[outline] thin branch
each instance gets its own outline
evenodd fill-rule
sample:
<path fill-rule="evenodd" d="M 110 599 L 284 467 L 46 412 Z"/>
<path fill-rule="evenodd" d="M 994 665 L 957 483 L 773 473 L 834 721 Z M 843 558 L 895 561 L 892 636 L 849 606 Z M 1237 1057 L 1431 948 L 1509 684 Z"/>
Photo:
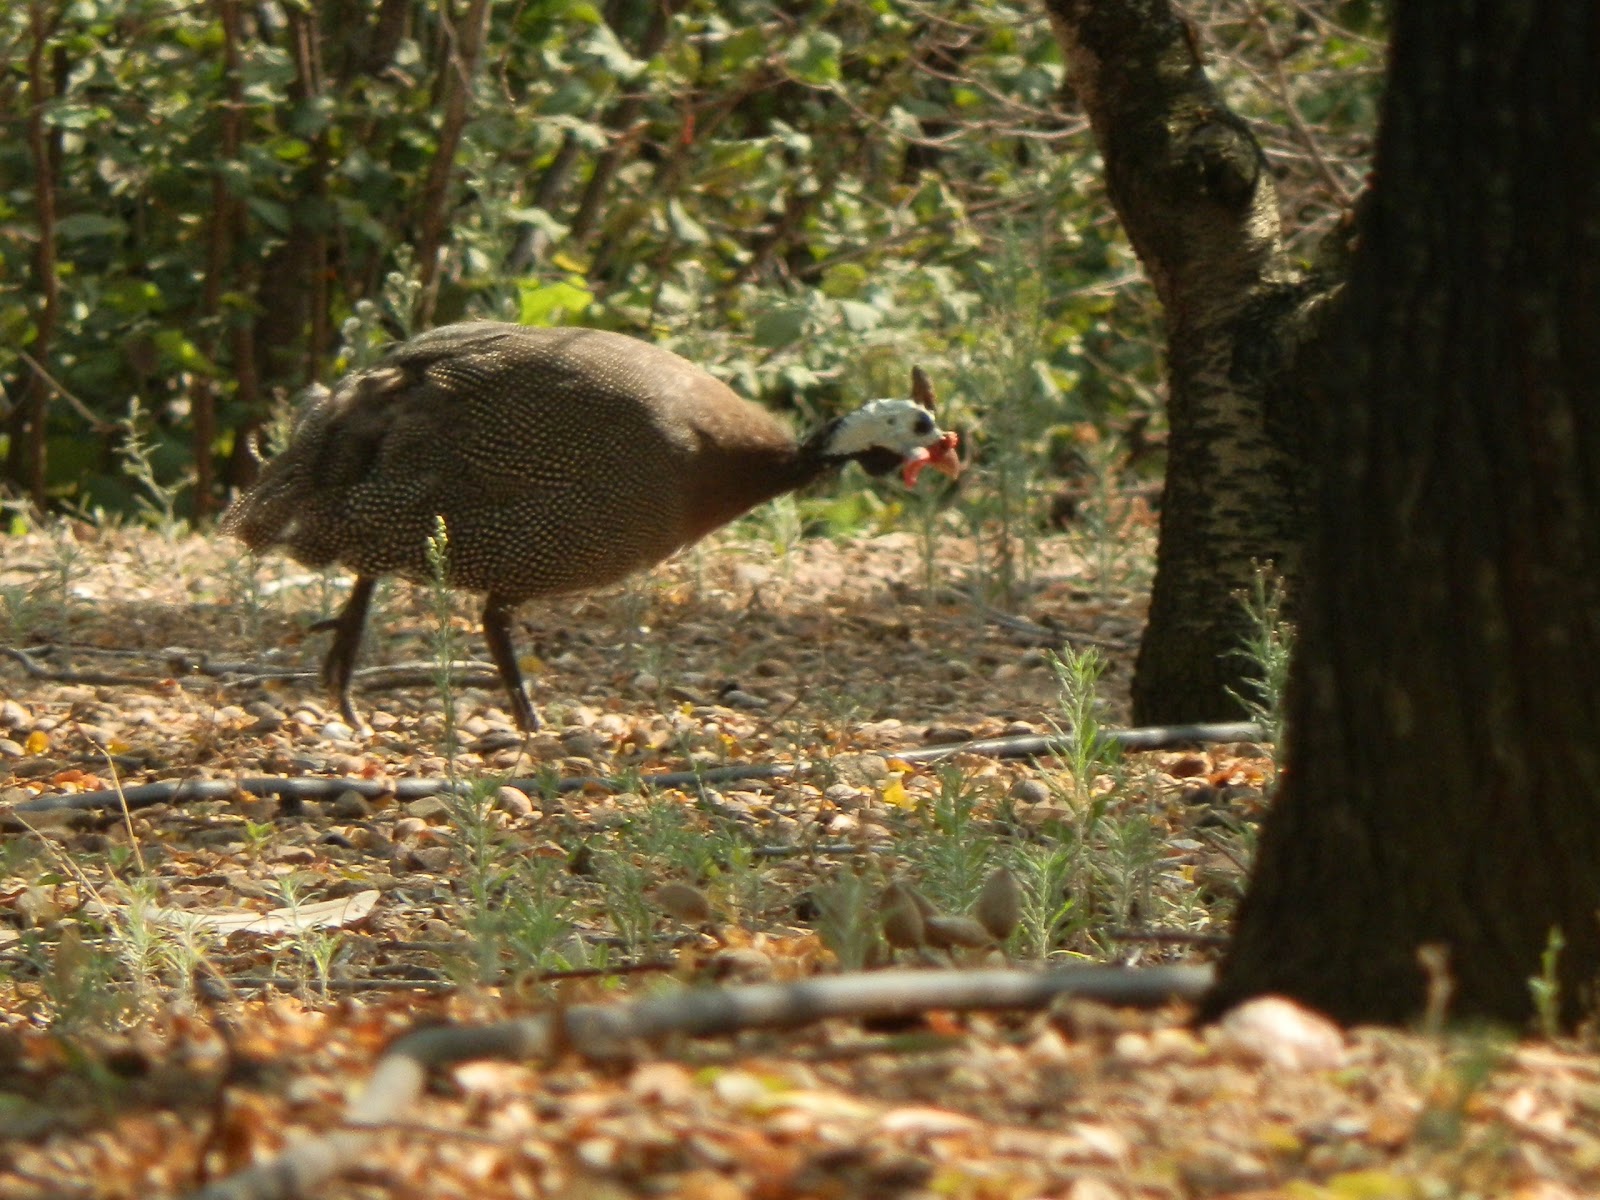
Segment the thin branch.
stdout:
<path fill-rule="evenodd" d="M 26 350 L 18 348 L 14 352 L 32 371 L 89 424 L 91 433 L 102 434 L 113 432 L 119 427 L 114 423 L 105 421 L 91 410 L 88 405 L 67 388 Z"/>
<path fill-rule="evenodd" d="M 1197 1000 L 1213 983 L 1210 967 L 1158 967 L 1072 966 L 1045 971 L 1013 970 L 945 971 L 892 970 L 809 979 L 795 983 L 697 989 L 615 1005 L 589 1004 L 490 1025 L 429 1027 L 403 1037 L 379 1060 L 362 1091 L 348 1104 L 346 1128 L 292 1145 L 275 1159 L 247 1169 L 191 1194 L 190 1200 L 280 1200 L 321 1191 L 338 1176 L 365 1161 L 380 1129 L 392 1129 L 417 1102 L 431 1074 L 460 1063 L 482 1059 L 547 1061 L 569 1051 L 599 1063 L 635 1056 L 637 1041 L 676 1037 L 724 1036 L 749 1030 L 793 1028 L 833 1019 L 879 1019 L 909 1016 L 932 1010 L 965 1011 L 1037 1010 L 1067 995 L 1123 1006 L 1152 1007 Z"/>
<path fill-rule="evenodd" d="M 440 279 L 441 256 L 448 217 L 450 186 L 455 173 L 455 160 L 466 126 L 489 17 L 490 0 L 472 0 L 459 27 L 449 25 L 448 6 L 441 6 L 440 15 L 446 26 L 446 61 L 443 68 L 443 115 L 437 148 L 422 189 L 417 244 L 417 262 L 421 286 L 415 318 L 420 325 L 430 321 Z"/>
<path fill-rule="evenodd" d="M 1349 207 L 1353 200 L 1353 194 L 1322 152 L 1320 141 L 1314 132 L 1307 124 L 1294 99 L 1284 64 L 1284 56 L 1271 23 L 1258 6 L 1251 11 L 1251 19 L 1264 39 L 1277 87 L 1277 96 L 1291 125 L 1324 181 L 1333 192 L 1342 206 Z"/>

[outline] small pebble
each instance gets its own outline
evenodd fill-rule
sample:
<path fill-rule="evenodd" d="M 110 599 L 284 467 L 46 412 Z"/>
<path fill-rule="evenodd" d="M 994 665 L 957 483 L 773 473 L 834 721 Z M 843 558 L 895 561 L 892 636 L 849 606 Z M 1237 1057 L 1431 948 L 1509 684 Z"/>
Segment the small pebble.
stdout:
<path fill-rule="evenodd" d="M 244 713 L 261 721 L 272 720 L 281 725 L 287 718 L 283 711 L 268 701 L 259 699 L 251 701 L 243 706 Z"/>
<path fill-rule="evenodd" d="M 667 882 L 655 888 L 650 897 L 658 907 L 672 917 L 689 924 L 703 924 L 715 920 L 715 914 L 707 897 L 698 889 L 688 885 L 672 882 Z"/>
<path fill-rule="evenodd" d="M 371 815 L 371 806 L 365 797 L 353 790 L 347 790 L 336 796 L 330 807 L 333 817 L 340 820 L 359 820 Z"/>
<path fill-rule="evenodd" d="M 53 775 L 63 770 L 65 765 L 61 760 L 39 757 L 41 758 L 27 758 L 15 765 L 11 773 L 18 779 L 27 779 Z"/>
<path fill-rule="evenodd" d="M 771 956 L 753 947 L 726 947 L 714 955 L 708 965 L 712 977 L 720 982 L 749 983 L 765 982 L 773 977 L 776 968 Z"/>
<path fill-rule="evenodd" d="M 972 729 L 962 726 L 936 724 L 928 726 L 923 735 L 924 742 L 931 744 L 953 744 L 972 740 L 975 735 Z"/>
<path fill-rule="evenodd" d="M 1052 797 L 1049 787 L 1039 779 L 1030 776 L 1018 778 L 1010 787 L 1009 794 L 1012 799 L 1018 802 L 1033 805 L 1045 803 Z"/>
<path fill-rule="evenodd" d="M 454 852 L 449 846 L 423 846 L 413 850 L 410 855 L 411 862 L 421 870 L 435 874 L 442 873 L 450 868 L 454 860 Z"/>
<path fill-rule="evenodd" d="M 534 807 L 529 797 L 519 789 L 508 785 L 500 787 L 496 792 L 495 807 L 519 819 L 532 816 Z"/>
<path fill-rule="evenodd" d="M 470 742 L 466 748 L 470 752 L 483 755 L 519 748 L 523 740 L 523 735 L 508 729 L 501 729 L 488 732 Z"/>
<path fill-rule="evenodd" d="M 552 734 L 545 733 L 537 735 L 530 741 L 527 750 L 528 755 L 537 761 L 549 761 L 562 757 L 564 752 L 561 741 Z"/>
<path fill-rule="evenodd" d="M 560 736 L 560 742 L 566 754 L 573 757 L 594 759 L 602 753 L 601 741 L 586 729 L 566 729 Z"/>
<path fill-rule="evenodd" d="M 867 794 L 861 788 L 844 783 L 837 783 L 828 787 L 823 795 L 831 803 L 840 809 L 851 810 L 858 808 Z"/>
<path fill-rule="evenodd" d="M 841 784 L 856 787 L 872 786 L 882 783 L 888 779 L 890 771 L 886 758 L 880 754 L 867 752 L 837 755 L 831 761 L 831 767 Z"/>
<path fill-rule="evenodd" d="M 409 816 L 426 821 L 443 820 L 448 814 L 450 806 L 439 796 L 425 796 L 407 804 L 405 810 Z"/>
<path fill-rule="evenodd" d="M 377 831 L 366 827 L 357 827 L 349 831 L 349 839 L 355 847 L 364 851 L 373 858 L 392 858 L 398 850 L 395 843 Z"/>

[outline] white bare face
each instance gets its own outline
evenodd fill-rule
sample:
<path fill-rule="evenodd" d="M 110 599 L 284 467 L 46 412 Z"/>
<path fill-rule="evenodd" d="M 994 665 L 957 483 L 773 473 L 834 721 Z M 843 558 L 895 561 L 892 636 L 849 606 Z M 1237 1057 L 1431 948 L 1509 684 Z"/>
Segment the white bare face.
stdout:
<path fill-rule="evenodd" d="M 880 399 L 871 402 L 840 420 L 826 446 L 829 457 L 849 457 L 876 448 L 890 451 L 903 458 L 913 455 L 916 451 L 937 441 L 941 433 L 929 411 L 912 401 L 901 399 Z"/>

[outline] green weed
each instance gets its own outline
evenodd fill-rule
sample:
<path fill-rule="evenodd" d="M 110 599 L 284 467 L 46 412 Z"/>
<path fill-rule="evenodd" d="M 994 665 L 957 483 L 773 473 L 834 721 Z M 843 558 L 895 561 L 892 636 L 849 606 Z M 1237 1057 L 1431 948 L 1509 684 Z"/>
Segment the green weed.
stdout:
<path fill-rule="evenodd" d="M 1230 693 L 1243 705 L 1250 718 L 1263 726 L 1274 749 L 1274 759 L 1281 766 L 1287 754 L 1285 699 L 1294 645 L 1294 624 L 1287 618 L 1285 587 L 1281 576 L 1270 566 L 1258 564 L 1250 591 L 1239 598 L 1249 619 L 1249 628 L 1243 645 L 1233 653 L 1254 667 L 1255 674 L 1249 677 L 1249 694 L 1243 695 L 1230 689 Z"/>

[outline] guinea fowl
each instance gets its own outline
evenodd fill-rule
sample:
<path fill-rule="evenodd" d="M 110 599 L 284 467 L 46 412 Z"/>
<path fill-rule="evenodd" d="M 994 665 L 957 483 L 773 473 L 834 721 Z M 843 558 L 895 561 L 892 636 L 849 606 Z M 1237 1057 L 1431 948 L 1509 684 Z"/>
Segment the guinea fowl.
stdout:
<path fill-rule="evenodd" d="M 450 586 L 485 594 L 482 631 L 521 730 L 539 727 L 511 639 L 511 613 L 526 598 L 598 588 L 647 567 L 758 505 L 854 460 L 875 476 L 899 468 L 910 485 L 925 466 L 958 475 L 957 435 L 938 429 L 926 376 L 913 370 L 913 400 L 876 400 L 797 441 L 773 416 L 678 355 L 622 334 L 579 328 L 537 329 L 488 321 L 441 327 L 394 347 L 378 364 L 347 376 L 332 390 L 312 388 L 287 446 L 223 516 L 220 528 L 258 551 L 280 543 L 305 566 L 342 564 L 357 575 L 342 613 L 324 625 L 335 633 L 321 675 L 348 722 L 357 725 L 349 695 L 354 664 L 375 583 L 384 574 L 429 581 L 428 543 L 442 517 L 447 536 L 445 579 Z"/>

